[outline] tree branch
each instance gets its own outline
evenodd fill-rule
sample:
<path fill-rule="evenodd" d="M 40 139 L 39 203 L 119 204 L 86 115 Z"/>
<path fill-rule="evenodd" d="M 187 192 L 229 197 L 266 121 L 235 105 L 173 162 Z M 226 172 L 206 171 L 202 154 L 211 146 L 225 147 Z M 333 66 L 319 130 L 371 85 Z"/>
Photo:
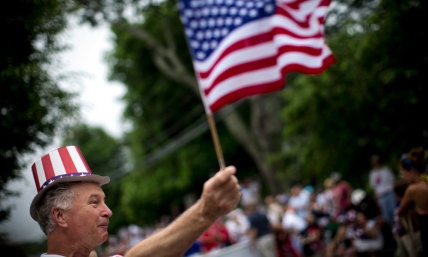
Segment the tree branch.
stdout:
<path fill-rule="evenodd" d="M 178 82 L 186 86 L 191 89 L 193 93 L 199 95 L 198 86 L 193 74 L 190 73 L 185 67 L 185 66 L 176 53 L 175 44 L 171 42 L 167 43 L 167 48 L 163 46 L 160 41 L 155 38 L 146 31 L 136 26 L 125 23 L 117 23 L 118 28 L 125 30 L 131 34 L 135 38 L 140 41 L 144 42 L 151 51 L 155 65 L 160 71 L 173 80 Z M 172 35 L 165 34 L 166 39 L 173 41 Z"/>

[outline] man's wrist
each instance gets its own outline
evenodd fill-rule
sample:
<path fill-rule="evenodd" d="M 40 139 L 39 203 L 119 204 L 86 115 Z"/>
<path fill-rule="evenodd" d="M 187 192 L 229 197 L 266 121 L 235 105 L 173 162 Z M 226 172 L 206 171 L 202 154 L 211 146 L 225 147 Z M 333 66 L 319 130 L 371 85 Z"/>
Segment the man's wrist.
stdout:
<path fill-rule="evenodd" d="M 199 199 L 195 204 L 193 207 L 195 212 L 197 213 L 196 217 L 198 217 L 200 224 L 205 224 L 209 225 L 213 223 L 218 218 L 216 214 L 211 212 L 210 213 L 210 209 L 207 205 L 203 200 Z"/>

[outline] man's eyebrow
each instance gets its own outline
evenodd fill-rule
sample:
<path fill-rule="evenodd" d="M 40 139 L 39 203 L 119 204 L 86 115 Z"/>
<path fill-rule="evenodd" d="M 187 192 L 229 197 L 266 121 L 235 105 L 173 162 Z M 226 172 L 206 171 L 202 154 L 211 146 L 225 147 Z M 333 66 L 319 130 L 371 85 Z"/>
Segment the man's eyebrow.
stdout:
<path fill-rule="evenodd" d="M 104 195 L 98 194 L 92 194 L 88 197 L 89 199 L 94 198 L 99 198 L 103 199 L 106 197 Z"/>

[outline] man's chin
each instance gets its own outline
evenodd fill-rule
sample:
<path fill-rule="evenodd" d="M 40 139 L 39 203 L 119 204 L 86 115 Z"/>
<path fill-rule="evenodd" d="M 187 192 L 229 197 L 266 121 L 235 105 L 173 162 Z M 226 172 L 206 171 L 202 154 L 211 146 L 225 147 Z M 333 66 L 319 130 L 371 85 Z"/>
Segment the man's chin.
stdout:
<path fill-rule="evenodd" d="M 101 240 L 100 244 L 101 244 L 107 241 L 108 239 L 108 231 L 106 230 L 102 232 L 101 236 Z"/>
<path fill-rule="evenodd" d="M 104 236 L 103 239 L 103 243 L 107 241 L 108 239 L 108 231 L 106 231 Z"/>

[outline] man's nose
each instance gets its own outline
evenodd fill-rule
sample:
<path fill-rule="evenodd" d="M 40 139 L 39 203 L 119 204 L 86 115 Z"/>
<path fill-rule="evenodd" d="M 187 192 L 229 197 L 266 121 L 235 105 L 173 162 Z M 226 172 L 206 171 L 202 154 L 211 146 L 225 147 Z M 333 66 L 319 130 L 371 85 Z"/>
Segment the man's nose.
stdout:
<path fill-rule="evenodd" d="M 104 217 L 110 218 L 112 216 L 112 212 L 106 204 L 104 202 L 103 206 L 104 204 L 103 208 L 104 206 L 103 210 L 102 215 Z"/>

